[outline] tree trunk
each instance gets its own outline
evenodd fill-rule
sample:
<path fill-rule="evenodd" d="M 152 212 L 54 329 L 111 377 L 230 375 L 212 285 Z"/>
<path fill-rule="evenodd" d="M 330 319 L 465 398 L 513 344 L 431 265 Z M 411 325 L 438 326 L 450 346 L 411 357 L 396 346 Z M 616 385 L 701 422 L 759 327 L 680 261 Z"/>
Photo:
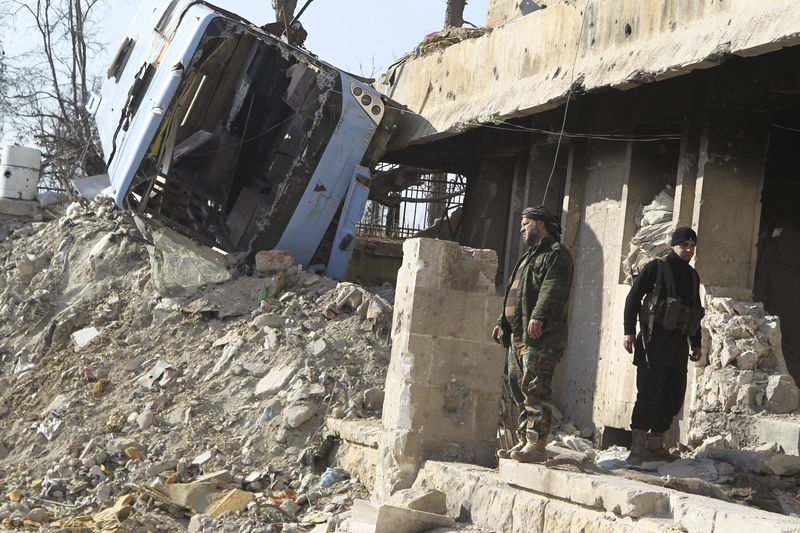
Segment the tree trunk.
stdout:
<path fill-rule="evenodd" d="M 456 27 L 462 27 L 464 23 L 463 15 L 467 0 L 447 0 L 447 5 L 445 17 L 445 28 Z"/>

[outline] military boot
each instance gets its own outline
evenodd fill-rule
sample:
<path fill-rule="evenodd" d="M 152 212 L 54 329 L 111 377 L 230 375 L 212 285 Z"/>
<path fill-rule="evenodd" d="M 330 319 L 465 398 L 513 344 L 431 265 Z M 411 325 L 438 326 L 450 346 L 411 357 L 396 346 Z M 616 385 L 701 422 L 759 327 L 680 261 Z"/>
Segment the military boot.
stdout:
<path fill-rule="evenodd" d="M 627 462 L 632 465 L 640 465 L 645 460 L 645 456 L 647 443 L 647 430 L 632 429 L 632 442 L 629 454 L 627 458 Z"/>
<path fill-rule="evenodd" d="M 539 435 L 534 431 L 526 431 L 527 443 L 518 451 L 514 451 L 510 453 L 510 458 L 519 462 L 526 463 L 542 463 L 547 460 L 546 449 L 545 451 L 546 442 L 543 437 L 540 439 Z"/>
<path fill-rule="evenodd" d="M 526 442 L 525 432 L 519 431 L 517 434 L 518 440 L 517 444 L 509 449 L 497 449 L 497 457 L 501 459 L 506 459 L 510 458 L 512 452 L 515 452 L 520 450 L 525 446 Z"/>
<path fill-rule="evenodd" d="M 664 448 L 664 433 L 650 433 L 647 437 L 645 453 L 647 461 L 673 461 L 677 459 L 677 457 Z"/>

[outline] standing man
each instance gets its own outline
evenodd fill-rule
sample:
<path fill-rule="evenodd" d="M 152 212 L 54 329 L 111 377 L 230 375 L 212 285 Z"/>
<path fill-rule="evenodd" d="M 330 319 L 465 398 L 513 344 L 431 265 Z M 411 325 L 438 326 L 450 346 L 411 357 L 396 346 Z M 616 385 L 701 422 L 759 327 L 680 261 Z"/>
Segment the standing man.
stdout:
<path fill-rule="evenodd" d="M 669 460 L 672 456 L 663 448 L 664 434 L 670 427 L 673 417 L 680 411 L 686 388 L 687 358 L 697 362 L 701 355 L 701 335 L 699 324 L 704 313 L 699 296 L 699 275 L 688 263 L 695 254 L 697 239 L 695 231 L 688 227 L 679 227 L 673 233 L 671 239 L 672 250 L 666 258 L 649 261 L 635 280 L 627 297 L 624 310 L 624 335 L 623 344 L 626 351 L 634 354 L 633 363 L 637 368 L 637 396 L 632 415 L 631 426 L 633 437 L 628 463 L 636 465 L 649 460 Z M 637 316 L 640 324 L 639 336 L 635 336 Z"/>
<path fill-rule="evenodd" d="M 498 450 L 498 458 L 511 458 L 520 462 L 544 462 L 546 458 L 545 446 L 552 420 L 551 385 L 554 370 L 566 347 L 568 302 L 573 270 L 573 261 L 566 247 L 560 243 L 561 228 L 559 220 L 544 206 L 523 209 L 520 232 L 528 250 L 517 263 L 511 276 L 505 296 L 503 311 L 492 333 L 492 339 L 508 348 L 508 378 L 512 396 L 520 411 L 518 431 L 519 443 L 509 450 Z"/>

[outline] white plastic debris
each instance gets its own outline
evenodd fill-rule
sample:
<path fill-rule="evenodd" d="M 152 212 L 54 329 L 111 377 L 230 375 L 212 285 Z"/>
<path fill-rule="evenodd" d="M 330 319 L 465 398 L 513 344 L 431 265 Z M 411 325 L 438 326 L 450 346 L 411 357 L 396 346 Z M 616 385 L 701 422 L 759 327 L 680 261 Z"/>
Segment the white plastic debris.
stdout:
<path fill-rule="evenodd" d="M 82 348 L 88 344 L 99 335 L 98 330 L 94 327 L 89 327 L 77 331 L 72 333 L 71 337 L 77 348 Z"/>

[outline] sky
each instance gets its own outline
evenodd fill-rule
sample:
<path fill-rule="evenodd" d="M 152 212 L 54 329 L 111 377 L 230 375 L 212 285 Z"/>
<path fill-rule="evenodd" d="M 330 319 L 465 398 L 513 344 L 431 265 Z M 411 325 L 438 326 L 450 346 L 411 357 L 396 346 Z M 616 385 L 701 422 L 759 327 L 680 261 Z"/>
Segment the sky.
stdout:
<path fill-rule="evenodd" d="M 367 77 L 377 77 L 399 58 L 416 47 L 426 35 L 442 30 L 447 0 L 313 0 L 300 19 L 309 35 L 305 44 L 308 50 L 326 62 L 351 73 Z M 102 45 L 89 56 L 89 72 L 103 79 L 105 72 L 139 4 L 139 0 L 101 0 L 94 17 L 97 40 Z M 12 58 L 37 46 L 36 32 L 31 31 L 31 22 L 18 13 L 15 17 L 4 17 L 4 24 L 14 29 L 10 33 L 5 30 L 1 42 L 7 55 Z M 236 13 L 258 25 L 275 21 L 271 0 L 209 0 L 213 4 Z M 485 25 L 489 0 L 469 0 L 463 18 L 477 26 Z M 0 139 L 1 143 L 20 142 L 14 130 L 7 126 Z M 307 0 L 297 0 L 298 11 Z"/>
<path fill-rule="evenodd" d="M 313 0 L 300 20 L 309 34 L 305 47 L 323 60 L 349 72 L 370 77 L 379 75 L 397 59 L 413 49 L 427 34 L 442 30 L 446 5 L 446 0 Z M 115 36 L 121 35 L 139 2 L 135 0 L 107 0 L 101 18 L 100 39 L 110 44 L 97 60 L 98 72 L 105 69 L 118 45 Z M 211 0 L 212 3 L 240 15 L 258 25 L 274 21 L 274 13 L 270 0 Z M 463 17 L 479 27 L 485 24 L 488 0 L 469 0 Z M 298 0 L 298 11 L 306 0 Z"/>

